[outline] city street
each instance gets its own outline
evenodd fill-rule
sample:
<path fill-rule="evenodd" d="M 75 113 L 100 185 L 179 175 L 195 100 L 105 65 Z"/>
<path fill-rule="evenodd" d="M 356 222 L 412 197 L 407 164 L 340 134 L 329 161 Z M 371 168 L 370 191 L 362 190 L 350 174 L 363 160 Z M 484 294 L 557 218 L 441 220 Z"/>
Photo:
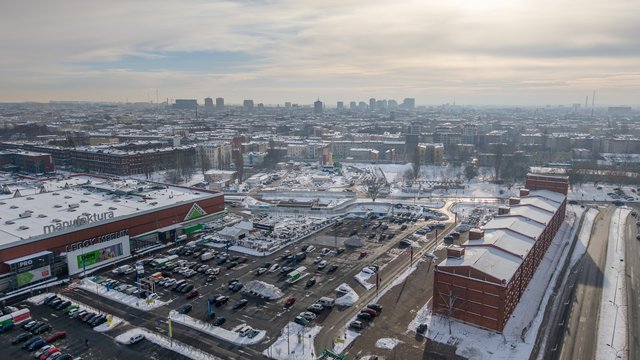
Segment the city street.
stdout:
<path fill-rule="evenodd" d="M 640 303 L 639 299 L 640 295 L 640 241 L 635 239 L 639 232 L 636 223 L 639 218 L 630 216 L 627 221 L 627 225 L 625 231 L 626 243 L 626 268 L 627 290 L 628 318 L 628 333 L 629 359 L 638 359 L 640 355 Z"/>

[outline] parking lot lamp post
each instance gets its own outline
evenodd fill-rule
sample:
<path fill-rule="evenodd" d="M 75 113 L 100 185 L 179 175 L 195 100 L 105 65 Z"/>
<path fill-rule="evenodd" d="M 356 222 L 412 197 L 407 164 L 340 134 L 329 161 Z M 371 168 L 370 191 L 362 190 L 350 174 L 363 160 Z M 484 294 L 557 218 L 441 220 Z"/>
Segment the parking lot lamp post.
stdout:
<path fill-rule="evenodd" d="M 82 261 L 83 273 L 83 278 L 87 277 L 86 276 L 86 269 L 85 260 L 85 256 L 84 252 L 81 256 Z"/>

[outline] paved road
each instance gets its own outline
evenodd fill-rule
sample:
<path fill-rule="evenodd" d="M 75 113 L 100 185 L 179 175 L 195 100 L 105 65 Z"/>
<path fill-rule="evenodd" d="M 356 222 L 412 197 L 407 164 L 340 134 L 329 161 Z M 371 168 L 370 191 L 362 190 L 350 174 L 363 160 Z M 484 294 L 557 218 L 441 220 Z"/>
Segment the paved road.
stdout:
<path fill-rule="evenodd" d="M 627 298 L 628 310 L 627 318 L 628 320 L 628 335 L 629 359 L 638 359 L 640 355 L 640 279 L 637 278 L 640 276 L 640 241 L 636 239 L 639 227 L 635 224 L 639 219 L 629 216 L 625 233 L 626 241 L 625 257 L 626 261 Z"/>
<path fill-rule="evenodd" d="M 568 360 L 579 359 L 594 359 L 595 357 L 599 311 L 602 294 L 603 274 L 606 258 L 606 251 L 612 212 L 616 208 L 609 206 L 608 208 L 601 210 L 595 220 L 588 248 L 585 255 L 580 261 L 576 269 L 576 284 L 573 295 L 569 300 L 572 301 L 571 309 L 566 319 L 567 323 L 563 335 L 563 341 L 559 350 L 559 358 Z"/>

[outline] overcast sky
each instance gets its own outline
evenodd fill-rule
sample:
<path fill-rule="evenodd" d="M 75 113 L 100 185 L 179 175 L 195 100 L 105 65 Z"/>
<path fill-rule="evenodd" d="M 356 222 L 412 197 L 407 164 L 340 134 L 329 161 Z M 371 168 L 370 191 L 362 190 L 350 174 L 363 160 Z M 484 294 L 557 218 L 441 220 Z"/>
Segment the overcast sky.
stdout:
<path fill-rule="evenodd" d="M 640 0 L 472 0 L 406 1 L 292 0 L 196 1 L 190 0 L 28 1 L 5 1 L 0 12 L 0 102 L 66 100 L 125 101 L 155 101 L 157 88 L 160 100 L 182 98 L 224 97 L 227 103 L 240 103 L 244 98 L 271 105 L 287 101 L 308 104 L 319 98 L 334 107 L 336 100 L 401 99 L 414 96 L 417 104 L 429 105 L 455 102 L 459 104 L 531 105 L 584 103 L 596 88 L 596 105 L 640 105 Z"/>

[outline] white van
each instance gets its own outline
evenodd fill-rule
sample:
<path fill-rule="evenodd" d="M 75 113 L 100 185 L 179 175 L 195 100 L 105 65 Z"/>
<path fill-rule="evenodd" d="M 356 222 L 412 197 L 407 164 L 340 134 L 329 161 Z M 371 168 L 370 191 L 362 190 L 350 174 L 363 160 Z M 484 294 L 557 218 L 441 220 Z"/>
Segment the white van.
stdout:
<path fill-rule="evenodd" d="M 112 270 L 112 274 L 118 275 L 119 274 L 128 274 L 134 272 L 135 270 L 136 269 L 129 265 L 124 265 Z"/>
<path fill-rule="evenodd" d="M 213 258 L 214 257 L 214 253 L 212 252 L 205 252 L 200 256 L 200 260 L 204 262 L 205 261 L 207 261 Z"/>
<path fill-rule="evenodd" d="M 317 302 L 325 307 L 333 307 L 335 303 L 335 299 L 328 297 L 321 297 Z"/>

